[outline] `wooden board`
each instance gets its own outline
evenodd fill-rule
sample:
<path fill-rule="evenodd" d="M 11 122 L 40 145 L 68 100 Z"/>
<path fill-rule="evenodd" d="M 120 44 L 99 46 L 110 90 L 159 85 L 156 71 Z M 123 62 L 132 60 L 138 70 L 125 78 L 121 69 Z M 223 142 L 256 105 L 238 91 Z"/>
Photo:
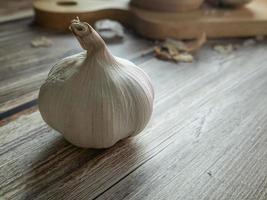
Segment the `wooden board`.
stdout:
<path fill-rule="evenodd" d="M 38 111 L 28 114 L 18 113 L 19 117 L 6 124 L 0 128 L 0 198 L 4 199 L 69 200 L 78 199 L 119 200 L 123 199 L 144 200 L 156 199 L 161 200 L 205 200 L 209 199 L 230 200 L 267 200 L 267 133 L 267 95 L 266 91 L 267 87 L 267 40 L 250 47 L 243 47 L 229 55 L 220 55 L 213 51 L 211 43 L 206 44 L 196 55 L 196 59 L 192 64 L 166 62 L 160 61 L 151 56 L 150 52 L 143 54 L 143 50 L 150 46 L 143 39 L 127 36 L 126 44 L 110 46 L 117 55 L 130 58 L 149 74 L 155 87 L 155 108 L 152 119 L 146 130 L 136 137 L 124 140 L 109 149 L 103 150 L 79 149 L 66 142 L 61 135 L 47 126 L 42 119 Z M 29 38 L 45 32 L 36 32 L 35 28 L 31 27 L 26 28 L 28 21 L 11 24 L 0 25 L 0 30 L 9 30 L 1 35 L 0 45 L 5 47 L 5 64 L 0 74 L 0 79 L 5 81 L 0 83 L 3 87 L 19 80 L 28 85 L 37 85 L 31 75 L 39 72 L 33 69 L 38 67 L 39 61 L 44 68 L 49 68 L 52 58 L 56 59 L 68 52 L 69 47 L 75 49 L 73 40 L 66 35 L 49 33 L 58 47 L 54 46 L 47 49 L 31 49 L 26 45 Z M 10 93 L 20 92 L 27 94 L 28 90 L 24 90 L 22 85 L 19 89 L 15 87 L 10 89 Z M 16 98 L 10 95 L 8 98 L 20 100 L 19 94 Z M 61 51 L 54 56 L 53 49 Z M 29 62 L 29 72 L 26 66 L 25 61 Z M 38 55 L 47 53 L 44 58 Z M 25 48 L 16 49 L 16 45 Z M 8 60 L 8 51 L 12 52 Z M 21 41 L 22 36 L 25 41 Z M 60 45 L 62 49 L 58 50 Z"/>
<path fill-rule="evenodd" d="M 217 9 L 205 6 L 198 10 L 187 12 L 158 12 L 142 9 L 129 5 L 129 0 L 104 0 L 100 1 L 96 0 L 61 0 L 49 0 L 45 1 L 41 0 L 35 0 L 34 5 L 36 20 L 41 26 L 63 30 L 67 29 L 71 20 L 77 16 L 82 20 L 86 21 L 92 24 L 97 20 L 107 18 L 119 21 L 134 28 L 138 33 L 146 37 L 156 39 L 162 39 L 169 37 L 180 39 L 187 39 L 194 38 L 202 32 L 205 32 L 209 38 L 233 37 L 242 37 L 260 35 L 267 35 L 267 0 L 255 0 L 243 8 L 235 9 Z"/>

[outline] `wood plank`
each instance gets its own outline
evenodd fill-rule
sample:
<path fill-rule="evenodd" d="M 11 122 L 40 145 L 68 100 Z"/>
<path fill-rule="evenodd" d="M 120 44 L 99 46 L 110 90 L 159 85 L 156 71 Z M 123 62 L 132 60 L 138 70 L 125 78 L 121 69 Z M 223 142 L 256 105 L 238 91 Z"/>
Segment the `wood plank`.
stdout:
<path fill-rule="evenodd" d="M 140 167 L 120 182 L 100 196 L 98 199 L 181 199 L 185 200 L 194 199 L 218 199 L 222 200 L 253 199 L 264 200 L 267 196 L 267 149 L 266 151 L 267 137 L 266 133 L 267 127 L 267 110 L 266 105 L 267 99 L 267 95 L 262 92 L 266 89 L 267 81 L 266 77 L 267 71 L 263 70 L 261 75 L 257 69 L 251 75 L 247 74 L 241 82 L 226 86 L 230 88 L 223 94 L 217 94 L 212 98 L 200 109 L 196 110 L 198 113 L 190 123 L 179 129 L 179 125 L 177 124 L 173 131 L 174 134 L 168 147 L 161 152 L 158 156 L 154 157 Z M 258 100 L 255 103 L 255 96 Z M 179 124 L 179 119 L 175 122 Z M 261 64 L 262 69 L 265 67 Z"/>
<path fill-rule="evenodd" d="M 264 130 L 266 130 L 267 108 L 263 105 L 267 98 L 266 89 L 267 78 L 266 59 L 266 43 L 253 48 L 246 48 L 226 57 L 217 56 L 209 47 L 200 51 L 194 64 L 173 64 L 152 59 L 142 64 L 142 68 L 151 76 L 156 92 L 155 110 L 151 121 L 148 127 L 141 135 L 122 141 L 110 149 L 104 150 L 89 150 L 79 149 L 70 145 L 57 133 L 46 126 L 37 112 L 22 117 L 0 128 L 0 195 L 7 198 L 28 199 L 91 199 L 98 198 L 122 199 L 123 197 L 137 199 L 150 199 L 155 197 L 171 199 L 196 197 L 205 198 L 214 195 L 215 199 L 221 194 L 223 198 L 235 199 L 246 196 L 249 198 L 254 196 L 264 199 L 266 184 L 266 170 L 264 157 L 266 153 L 266 137 Z M 233 190 L 232 196 L 223 193 L 224 188 L 230 194 Z M 240 171 L 237 166 L 241 166 L 245 171 Z M 212 177 L 206 174 L 211 169 Z M 202 187 L 196 186 L 195 182 L 199 182 Z M 257 126 L 263 127 L 255 132 Z M 197 191 L 191 192 L 195 186 Z M 248 174 L 254 174 L 253 179 Z M 247 161 L 247 156 L 252 162 Z M 238 197 L 238 191 L 242 192 Z"/>
<path fill-rule="evenodd" d="M 0 71 L 0 113 L 4 112 L 29 101 L 36 99 L 40 85 L 42 84 L 53 64 L 60 59 L 65 57 L 82 51 L 76 39 L 70 34 L 62 34 L 62 33 L 44 30 L 38 28 L 30 25 L 31 20 L 23 20 L 18 22 L 4 24 L 0 26 L 0 46 L 4 48 L 0 48 L 0 60 L 1 64 Z M 119 44 L 112 44 L 108 45 L 110 49 L 115 55 L 131 59 L 141 56 L 143 53 L 151 51 L 153 43 L 143 39 L 139 39 L 133 34 L 127 31 L 124 42 Z M 35 48 L 31 47 L 31 40 L 42 35 L 51 38 L 54 44 L 48 48 Z"/>
<path fill-rule="evenodd" d="M 0 23 L 9 21 L 23 18 L 33 16 L 32 1 L 32 0 L 10 0 L 6 1 L 0 1 Z"/>

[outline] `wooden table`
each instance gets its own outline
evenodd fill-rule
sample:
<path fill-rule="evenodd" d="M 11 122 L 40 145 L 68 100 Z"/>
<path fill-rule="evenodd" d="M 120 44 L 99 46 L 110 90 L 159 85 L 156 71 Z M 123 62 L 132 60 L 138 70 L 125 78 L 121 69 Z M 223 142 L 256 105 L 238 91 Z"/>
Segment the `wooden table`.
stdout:
<path fill-rule="evenodd" d="M 45 31 L 31 24 L 31 18 L 0 24 L 0 110 L 1 114 L 0 141 L 0 199 L 64 199 L 112 199 L 116 200 L 123 199 L 158 200 L 158 199 L 207 200 L 221 199 L 226 200 L 267 200 L 267 40 L 253 46 L 243 47 L 229 55 L 220 55 L 212 49 L 212 45 L 221 41 L 210 42 L 196 54 L 196 59 L 192 64 L 164 62 L 153 57 L 153 42 L 141 38 L 128 31 L 124 43 L 108 46 L 115 55 L 130 59 L 146 71 L 152 79 L 155 89 L 155 106 L 153 116 L 147 128 L 138 136 L 121 141 L 111 148 L 104 150 L 79 149 L 65 141 L 61 135 L 47 126 L 42 119 L 38 111 L 36 98 L 40 87 L 53 63 L 61 58 L 82 51 L 77 42 L 71 35 Z M 30 42 L 33 38 L 44 35 L 52 39 L 54 43 L 50 48 L 32 48 Z"/>

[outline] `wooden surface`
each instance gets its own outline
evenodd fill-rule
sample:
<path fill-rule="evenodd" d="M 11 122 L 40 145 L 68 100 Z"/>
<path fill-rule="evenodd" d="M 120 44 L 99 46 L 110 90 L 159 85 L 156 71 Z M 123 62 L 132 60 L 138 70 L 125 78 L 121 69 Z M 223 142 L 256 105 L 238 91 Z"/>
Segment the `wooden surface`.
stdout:
<path fill-rule="evenodd" d="M 194 199 L 253 200 L 267 200 L 267 194 L 267 80 L 267 41 L 248 47 L 243 47 L 229 55 L 220 55 L 210 47 L 216 43 L 223 43 L 223 41 L 214 41 L 209 43 L 195 55 L 196 59 L 192 64 L 162 62 L 156 59 L 151 52 L 153 43 L 137 37 L 129 32 L 123 43 L 109 46 L 114 54 L 131 59 L 149 74 L 155 87 L 155 107 L 152 119 L 147 128 L 138 136 L 121 141 L 110 149 L 102 150 L 79 149 L 66 142 L 60 134 L 52 130 L 43 121 L 34 103 L 38 89 L 54 61 L 67 55 L 81 51 L 71 35 L 64 35 L 54 32 L 45 32 L 29 25 L 32 20 L 23 20 L 0 25 L 0 43 L 1 47 L 0 54 L 1 63 L 0 70 L 0 88 L 1 112 L 10 114 L 2 116 L 2 125 L 0 129 L 0 199 L 108 199 L 147 199 L 190 200 Z M 32 37 L 45 35 L 53 39 L 54 45 L 48 48 L 32 48 L 29 44 Z"/>
<path fill-rule="evenodd" d="M 158 11 L 164 11 L 171 12 L 169 11 L 176 12 L 184 12 L 198 9 L 202 4 L 205 1 L 203 0 L 178 0 L 180 1 L 174 0 L 164 0 L 166 1 L 158 0 L 131 0 L 131 3 L 135 6 L 137 6 L 141 8 L 153 10 Z"/>
<path fill-rule="evenodd" d="M 19 19 L 31 16 L 33 15 L 32 2 L 32 0 L 10 0 L 6 1 L 2 0 L 1 2 L 0 0 L 0 23 L 3 22 L 11 21 L 12 20 Z"/>
<path fill-rule="evenodd" d="M 209 38 L 235 37 L 239 37 L 263 35 L 267 35 L 267 0 L 254 0 L 244 7 L 237 9 L 217 9 L 208 6 L 204 6 L 200 9 L 186 12 L 161 12 L 142 9 L 134 6 L 129 5 L 130 0 L 113 0 L 115 1 L 105 0 L 101 1 L 97 0 L 81 0 L 77 1 L 73 0 L 68 4 L 63 5 L 56 0 L 35 0 L 34 5 L 36 21 L 42 26 L 61 30 L 68 30 L 70 21 L 78 16 L 82 21 L 86 21 L 92 24 L 97 20 L 107 18 L 117 20 L 135 29 L 139 34 L 148 38 L 157 39 L 163 39 L 170 37 L 181 39 L 189 39 L 196 38 L 200 33 L 205 32 Z"/>

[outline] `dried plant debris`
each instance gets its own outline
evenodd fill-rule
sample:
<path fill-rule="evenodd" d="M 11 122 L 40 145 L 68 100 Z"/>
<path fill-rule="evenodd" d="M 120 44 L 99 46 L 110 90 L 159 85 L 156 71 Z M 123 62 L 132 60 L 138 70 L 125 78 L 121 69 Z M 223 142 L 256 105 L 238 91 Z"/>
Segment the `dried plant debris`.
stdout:
<path fill-rule="evenodd" d="M 254 39 L 248 39 L 243 42 L 243 46 L 247 47 L 254 46 L 256 44 L 256 40 Z"/>
<path fill-rule="evenodd" d="M 95 23 L 94 26 L 97 32 L 98 32 L 105 42 L 110 43 L 115 43 L 120 42 L 122 41 L 124 37 L 124 33 L 122 25 L 119 22 L 106 19 L 102 20 L 100 20 Z"/>
<path fill-rule="evenodd" d="M 156 57 L 162 60 L 166 60 L 178 62 L 193 62 L 194 59 L 193 56 L 186 52 L 179 51 L 173 46 L 169 44 L 166 44 L 166 41 L 161 47 L 157 46 L 154 49 L 154 50 Z"/>
<path fill-rule="evenodd" d="M 191 54 L 187 53 L 183 53 L 173 56 L 173 59 L 178 62 L 187 62 L 188 63 L 193 62 L 194 58 Z"/>
<path fill-rule="evenodd" d="M 230 54 L 235 51 L 243 47 L 250 47 L 256 45 L 258 41 L 259 43 L 261 42 L 265 39 L 264 38 L 263 36 L 256 36 L 255 38 L 251 38 L 244 40 L 240 43 L 234 44 L 228 43 L 230 44 L 218 44 L 213 47 L 214 50 L 220 54 L 224 54 L 225 55 Z"/>
<path fill-rule="evenodd" d="M 49 47 L 53 45 L 53 41 L 50 39 L 44 36 L 42 36 L 40 37 L 34 38 L 31 42 L 31 46 L 36 48 L 41 47 Z"/>
<path fill-rule="evenodd" d="M 157 45 L 154 49 L 155 54 L 157 58 L 164 60 L 168 60 L 178 62 L 193 62 L 194 58 L 191 53 L 192 53 L 201 48 L 206 41 L 206 35 L 207 34 L 203 33 L 194 41 L 188 42 L 186 43 L 182 41 L 178 41 L 173 39 L 168 38 L 161 44 Z"/>
<path fill-rule="evenodd" d="M 187 48 L 187 51 L 190 52 L 194 52 L 201 48 L 206 42 L 207 40 L 206 33 L 204 32 L 199 35 L 198 36 L 196 39 L 196 40 L 193 41 L 186 44 Z"/>
<path fill-rule="evenodd" d="M 266 38 L 264 36 L 260 35 L 259 35 L 255 37 L 255 40 L 258 41 L 262 41 Z"/>
<path fill-rule="evenodd" d="M 223 55 L 231 54 L 235 49 L 234 45 L 232 44 L 227 44 L 225 45 L 215 45 L 213 48 L 214 50 L 220 54 L 225 54 Z"/>

